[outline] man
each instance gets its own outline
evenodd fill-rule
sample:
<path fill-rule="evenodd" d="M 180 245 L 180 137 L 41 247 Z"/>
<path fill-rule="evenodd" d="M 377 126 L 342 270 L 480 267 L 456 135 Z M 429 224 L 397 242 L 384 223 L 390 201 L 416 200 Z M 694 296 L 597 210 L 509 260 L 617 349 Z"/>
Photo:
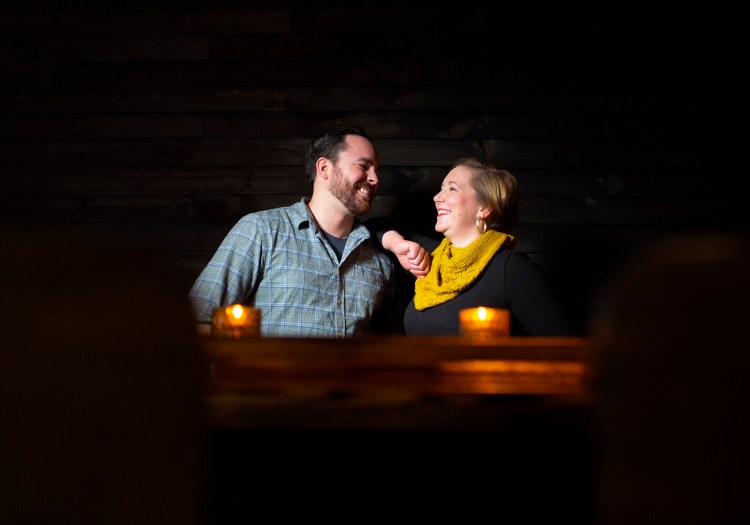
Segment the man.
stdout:
<path fill-rule="evenodd" d="M 200 333 L 209 334 L 213 309 L 239 303 L 251 305 L 261 310 L 261 334 L 267 336 L 340 337 L 369 333 L 377 328 L 377 319 L 387 313 L 392 293 L 394 264 L 357 217 L 370 211 L 372 200 L 378 188 L 380 163 L 378 153 L 364 130 L 358 127 L 340 127 L 329 131 L 312 141 L 305 154 L 305 169 L 313 186 L 312 196 L 290 206 L 252 213 L 245 216 L 232 228 L 194 284 L 189 294 L 198 320 Z M 429 255 L 416 243 L 405 241 L 394 250 L 402 266 L 421 278 L 429 268 Z"/>

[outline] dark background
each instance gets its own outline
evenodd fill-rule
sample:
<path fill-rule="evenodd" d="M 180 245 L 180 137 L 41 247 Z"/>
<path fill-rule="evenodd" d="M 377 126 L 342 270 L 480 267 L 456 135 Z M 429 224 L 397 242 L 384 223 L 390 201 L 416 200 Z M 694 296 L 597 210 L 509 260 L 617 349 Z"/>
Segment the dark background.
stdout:
<path fill-rule="evenodd" d="M 391 215 L 433 234 L 435 214 L 431 199 L 453 160 L 466 154 L 488 158 L 517 175 L 520 187 L 520 224 L 514 232 L 520 247 L 542 266 L 573 320 L 585 330 L 600 291 L 615 267 L 632 255 L 657 249 L 664 239 L 683 232 L 745 229 L 739 184 L 743 177 L 745 85 L 748 9 L 671 9 L 635 4 L 604 7 L 528 4 L 369 2 L 103 0 L 99 1 L 0 1 L 0 153 L 2 226 L 22 233 L 53 229 L 152 256 L 172 270 L 185 293 L 233 223 L 247 212 L 294 203 L 310 191 L 302 167 L 303 150 L 313 136 L 334 125 L 353 123 L 365 126 L 382 154 L 381 189 L 371 216 Z"/>
<path fill-rule="evenodd" d="M 333 125 L 364 125 L 382 154 L 381 190 L 371 216 L 391 215 L 429 233 L 436 217 L 431 199 L 455 158 L 470 154 L 489 159 L 518 176 L 520 188 L 519 246 L 541 265 L 574 321 L 585 330 L 608 283 L 627 260 L 675 249 L 672 238 L 698 233 L 687 251 L 743 254 L 736 265 L 685 264 L 680 252 L 675 267 L 654 257 L 659 273 L 622 282 L 613 339 L 602 382 L 605 390 L 608 493 L 606 523 L 718 522 L 745 507 L 740 488 L 746 472 L 747 402 L 744 347 L 747 252 L 713 245 L 712 235 L 729 232 L 746 240 L 747 62 L 750 8 L 656 8 L 653 3 L 579 7 L 569 5 L 401 2 L 174 0 L 0 0 L 0 222 L 5 330 L 2 420 L 10 430 L 1 492 L 8 497 L 2 515 L 46 515 L 48 523 L 59 523 L 66 508 L 82 522 L 98 523 L 115 508 L 129 509 L 117 523 L 196 523 L 199 482 L 207 495 L 207 523 L 282 523 L 319 516 L 350 523 L 347 503 L 357 506 L 356 522 L 399 521 L 404 504 L 412 521 L 501 517 L 526 523 L 562 518 L 596 524 L 595 459 L 600 445 L 590 410 L 548 408 L 543 400 L 488 396 L 475 413 L 455 400 L 422 400 L 447 420 L 445 432 L 386 433 L 208 430 L 208 456 L 200 455 L 202 427 L 198 406 L 187 304 L 177 305 L 229 229 L 245 213 L 296 202 L 310 191 L 301 164 L 310 139 Z M 207 473 L 195 472 L 196 456 L 206 463 Z"/>

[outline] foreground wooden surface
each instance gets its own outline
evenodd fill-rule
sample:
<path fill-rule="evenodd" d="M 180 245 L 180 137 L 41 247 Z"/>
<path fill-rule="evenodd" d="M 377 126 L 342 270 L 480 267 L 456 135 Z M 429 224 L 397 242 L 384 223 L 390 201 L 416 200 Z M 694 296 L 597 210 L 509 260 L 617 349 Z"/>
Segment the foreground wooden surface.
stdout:
<path fill-rule="evenodd" d="M 479 341 L 456 337 L 429 337 L 386 336 L 333 340 L 256 338 L 236 341 L 204 338 L 206 414 L 209 420 L 210 468 L 209 512 L 215 524 L 320 522 L 325 523 L 451 522 L 480 523 L 500 516 L 509 523 L 547 523 L 562 516 L 580 525 L 593 525 L 595 438 L 593 430 L 596 399 L 592 391 L 594 347 L 587 339 L 533 338 L 502 338 Z"/>
<path fill-rule="evenodd" d="M 484 428 L 491 414 L 519 407 L 586 406 L 593 402 L 592 386 L 594 349 L 590 341 L 582 338 L 545 338 L 511 337 L 480 339 L 456 337 L 411 337 L 394 335 L 331 340 L 295 338 L 253 338 L 238 340 L 203 338 L 206 377 L 206 405 L 209 422 L 212 426 L 278 429 L 294 428 L 355 429 L 448 429 L 459 426 L 451 421 L 460 416 L 462 428 Z"/>

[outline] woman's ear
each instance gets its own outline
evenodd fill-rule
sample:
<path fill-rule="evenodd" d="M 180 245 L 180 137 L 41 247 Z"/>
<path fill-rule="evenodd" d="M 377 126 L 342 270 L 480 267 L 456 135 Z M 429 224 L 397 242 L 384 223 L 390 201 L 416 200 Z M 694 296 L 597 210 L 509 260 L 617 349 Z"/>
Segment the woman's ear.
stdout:
<path fill-rule="evenodd" d="M 479 208 L 478 212 L 476 217 L 479 219 L 486 220 L 490 215 L 491 211 L 489 207 L 484 206 Z"/>

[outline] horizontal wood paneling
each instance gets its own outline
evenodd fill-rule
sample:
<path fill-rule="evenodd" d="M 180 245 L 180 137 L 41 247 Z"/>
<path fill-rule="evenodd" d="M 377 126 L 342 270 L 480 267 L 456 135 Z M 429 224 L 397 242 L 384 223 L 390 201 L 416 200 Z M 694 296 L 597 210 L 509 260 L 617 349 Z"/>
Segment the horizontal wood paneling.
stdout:
<path fill-rule="evenodd" d="M 231 194 L 288 192 L 298 194 L 310 192 L 310 183 L 300 164 L 292 166 L 245 165 L 236 167 L 216 166 L 147 166 L 67 167 L 33 166 L 7 167 L 0 177 L 8 192 L 40 194 L 85 194 L 90 195 L 159 193 L 188 194 Z M 625 196 L 639 196 L 706 197 L 706 179 L 703 171 L 682 169 L 598 168 L 535 168 L 508 166 L 519 182 L 518 195 Z M 438 191 L 442 180 L 449 170 L 450 165 L 432 167 L 418 166 L 386 166 L 381 169 L 378 195 L 419 195 L 429 199 Z M 733 185 L 714 180 L 714 194 L 728 197 L 736 196 Z"/>
<path fill-rule="evenodd" d="M 331 126 L 353 123 L 365 126 L 379 149 L 382 163 L 380 192 L 370 216 L 389 215 L 426 232 L 434 232 L 434 195 L 453 161 L 468 154 L 490 159 L 517 175 L 521 199 L 517 243 L 543 267 L 576 320 L 582 323 L 592 307 L 595 289 L 626 256 L 647 249 L 650 241 L 687 231 L 713 229 L 744 231 L 748 223 L 737 182 L 744 170 L 743 148 L 746 141 L 732 131 L 748 109 L 742 71 L 750 15 L 746 9 L 650 8 L 648 12 L 591 6 L 471 3 L 443 6 L 390 0 L 364 5 L 341 1 L 263 0 L 0 0 L 0 227 L 9 231 L 55 231 L 149 253 L 175 268 L 187 288 L 233 223 L 245 213 L 295 202 L 310 191 L 301 161 L 310 139 Z"/>
<path fill-rule="evenodd" d="M 107 38 L 120 36 L 137 37 L 148 35 L 221 34 L 243 33 L 288 32 L 290 28 L 290 12 L 286 10 L 260 9 L 254 10 L 212 10 L 190 11 L 170 9 L 159 9 L 158 2 L 144 5 L 145 9 L 124 9 L 119 4 L 112 9 L 102 9 L 103 5 L 97 2 L 83 2 L 81 9 L 37 11 L 30 12 L 23 10 L 4 13 L 3 21 L 0 26 L 6 34 L 17 35 L 39 34 L 43 35 L 79 37 L 80 35 L 99 36 Z"/>
<path fill-rule="evenodd" d="M 190 254 L 191 259 L 198 254 L 207 261 L 236 220 L 191 222 L 183 221 L 62 221 L 58 222 L 36 220 L 7 222 L 0 225 L 3 231 L 9 233 L 27 233 L 33 236 L 57 232 L 61 235 L 90 240 L 145 252 L 170 253 L 169 257 L 177 257 L 181 254 Z M 655 226 L 651 225 L 551 224 L 518 224 L 513 232 L 520 250 L 534 254 L 558 254 L 562 251 L 580 251 L 580 255 L 595 256 L 601 247 L 621 254 L 647 252 L 654 250 L 653 244 L 677 234 L 690 232 L 693 228 L 670 225 Z M 424 233 L 436 235 L 430 226 L 435 223 L 432 219 Z"/>
<path fill-rule="evenodd" d="M 41 217 L 52 222 L 73 220 L 96 221 L 228 221 L 235 220 L 246 213 L 298 202 L 304 196 L 279 191 L 275 193 L 193 195 L 146 194 L 140 195 L 50 195 L 18 196 L 6 205 L 6 212 L 21 221 L 34 221 Z M 687 226 L 700 227 L 730 223 L 737 218 L 724 210 L 731 201 L 717 202 L 697 198 L 652 197 L 634 198 L 606 197 L 526 196 L 520 206 L 520 222 L 542 224 L 574 224 Z M 415 203 L 414 196 L 382 195 L 376 198 L 371 212 L 372 216 L 396 215 L 400 217 L 422 211 L 429 222 L 434 221 L 434 206 L 429 196 L 424 196 L 422 205 Z"/>
<path fill-rule="evenodd" d="M 125 88 L 114 86 L 97 89 L 82 87 L 74 89 L 7 89 L 0 92 L 0 110 L 4 113 L 46 113 L 176 111 L 354 111 L 430 111 L 438 113 L 458 111 L 503 112 L 571 112 L 583 114 L 611 114 L 657 112 L 666 114 L 687 113 L 700 118 L 709 106 L 709 102 L 690 94 L 634 93 L 596 89 L 572 91 L 556 91 L 542 87 L 520 89 L 497 87 L 460 85 L 450 86 L 309 86 L 228 86 L 213 88 L 132 85 Z M 22 85 L 23 79 L 9 77 L 5 80 Z"/>
<path fill-rule="evenodd" d="M 300 165 L 310 138 L 200 138 L 137 138 L 139 139 L 27 141 L 16 144 L 8 140 L 1 144 L 6 162 L 13 166 L 107 166 L 186 165 L 190 166 L 211 165 L 223 166 L 240 165 Z M 383 166 L 406 165 L 447 166 L 460 156 L 477 156 L 490 159 L 507 168 L 521 167 L 600 168 L 626 167 L 636 169 L 643 166 L 654 168 L 700 168 L 703 162 L 702 155 L 692 144 L 668 142 L 657 144 L 646 144 L 631 142 L 565 142 L 518 140 L 426 139 L 398 139 L 380 138 L 375 140 Z"/>
<path fill-rule="evenodd" d="M 143 85 L 201 87 L 231 86 L 241 88 L 250 86 L 293 85 L 303 78 L 305 84 L 313 86 L 342 85 L 405 86 L 416 85 L 533 86 L 540 83 L 531 77 L 521 76 L 506 67 L 486 68 L 482 59 L 461 62 L 437 58 L 420 60 L 405 58 L 395 60 L 359 59 L 342 59 L 334 57 L 329 59 L 268 61 L 254 60 L 220 61 L 186 61 L 98 62 L 58 63 L 54 73 L 54 84 L 62 88 L 96 88 L 118 86 L 139 86 Z M 554 81 L 563 84 L 566 78 Z"/>
<path fill-rule="evenodd" d="M 293 135 L 314 136 L 323 128 L 358 121 L 373 137 L 452 138 L 507 138 L 535 140 L 551 140 L 555 139 L 597 141 L 625 140 L 630 141 L 691 140 L 690 125 L 695 119 L 694 115 L 667 113 L 644 114 L 582 115 L 577 113 L 541 112 L 520 114 L 516 112 L 424 112 L 390 111 L 378 112 L 268 111 L 228 112 L 109 113 L 29 114 L 8 114 L 0 122 L 0 139 L 19 140 L 73 138 L 186 137 L 250 137 L 254 138 L 283 137 Z"/>

